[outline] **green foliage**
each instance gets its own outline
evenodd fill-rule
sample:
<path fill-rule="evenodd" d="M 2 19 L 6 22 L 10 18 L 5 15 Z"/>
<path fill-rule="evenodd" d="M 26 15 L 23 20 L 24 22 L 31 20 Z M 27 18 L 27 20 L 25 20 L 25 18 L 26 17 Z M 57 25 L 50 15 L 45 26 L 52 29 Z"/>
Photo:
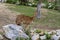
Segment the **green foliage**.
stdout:
<path fill-rule="evenodd" d="M 51 2 L 47 3 L 49 2 L 46 3 L 46 8 L 51 9 L 60 9 L 59 5 L 60 7 L 59 2 L 60 1 L 55 0 L 57 1 Z"/>
<path fill-rule="evenodd" d="M 29 27 L 26 31 L 25 29 L 25 33 L 29 36 L 29 39 L 27 40 L 32 40 L 31 37 L 30 32 L 30 28 L 32 27 Z"/>
<path fill-rule="evenodd" d="M 55 3 L 50 2 L 46 4 L 46 8 L 51 9 L 55 9 Z"/>
<path fill-rule="evenodd" d="M 5 2 L 10 3 L 12 2 L 12 0 L 8 0 Z"/>
<path fill-rule="evenodd" d="M 51 40 L 51 35 L 47 34 L 45 34 L 46 36 L 46 40 Z"/>
<path fill-rule="evenodd" d="M 25 32 L 29 37 L 30 38 L 25 38 L 27 39 L 20 37 L 21 38 L 17 37 L 16 40 L 32 40 L 30 34 L 30 30 L 25 30 Z"/>
<path fill-rule="evenodd" d="M 60 0 L 56 0 L 55 2 L 56 6 L 55 5 L 55 10 L 59 10 L 60 12 Z"/>
<path fill-rule="evenodd" d="M 35 0 L 32 2 L 37 3 L 38 3 L 39 0 Z"/>
<path fill-rule="evenodd" d="M 24 38 L 20 38 L 20 40 L 26 40 Z"/>
<path fill-rule="evenodd" d="M 42 0 L 43 3 L 47 3 L 47 0 Z"/>
<path fill-rule="evenodd" d="M 10 5 L 9 9 L 12 10 L 13 10 L 17 12 L 21 13 L 27 16 L 31 16 L 30 17 L 34 15 L 34 11 L 36 10 L 32 7 L 25 6 L 21 5 L 20 6 L 18 5 L 19 6 L 15 5 Z"/>
<path fill-rule="evenodd" d="M 37 33 L 41 33 L 41 30 L 37 29 L 35 32 Z"/>
<path fill-rule="evenodd" d="M 29 40 L 27 37 L 27 39 L 20 37 L 21 38 L 17 37 L 16 40 Z"/>
<path fill-rule="evenodd" d="M 8 0 L 5 2 L 15 4 L 18 0 Z"/>
<path fill-rule="evenodd" d="M 25 30 L 25 33 L 30 36 L 30 30 Z"/>
<path fill-rule="evenodd" d="M 26 5 L 24 6 L 28 5 L 28 0 L 19 0 L 21 6 L 22 5 Z"/>
<path fill-rule="evenodd" d="M 17 36 L 16 40 L 19 40 Z"/>
<path fill-rule="evenodd" d="M 34 0 L 32 4 L 34 5 L 31 6 L 36 7 L 39 0 Z"/>

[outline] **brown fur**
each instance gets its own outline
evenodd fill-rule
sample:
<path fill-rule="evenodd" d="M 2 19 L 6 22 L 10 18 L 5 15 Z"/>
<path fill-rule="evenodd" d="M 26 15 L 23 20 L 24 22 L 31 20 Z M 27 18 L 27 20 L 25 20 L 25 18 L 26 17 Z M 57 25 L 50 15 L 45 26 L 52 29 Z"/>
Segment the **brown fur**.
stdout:
<path fill-rule="evenodd" d="M 32 22 L 33 22 L 34 19 L 36 15 L 36 12 L 33 17 L 26 16 L 22 14 L 21 15 L 17 15 L 16 22 L 17 25 L 21 25 L 24 24 L 25 25 L 24 28 L 25 26 L 27 30 L 29 27 L 26 27 Z"/>
<path fill-rule="evenodd" d="M 16 23 L 17 25 L 21 25 L 21 23 L 28 25 L 33 21 L 34 17 L 31 17 L 23 15 L 18 15 L 16 19 Z"/>

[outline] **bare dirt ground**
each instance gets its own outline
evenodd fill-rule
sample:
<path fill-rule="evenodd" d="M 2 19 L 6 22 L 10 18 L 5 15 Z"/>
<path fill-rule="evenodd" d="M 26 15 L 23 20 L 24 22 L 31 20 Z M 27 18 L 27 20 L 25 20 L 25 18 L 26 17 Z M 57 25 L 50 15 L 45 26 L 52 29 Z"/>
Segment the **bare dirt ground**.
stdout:
<path fill-rule="evenodd" d="M 7 24 L 14 23 L 15 23 L 15 21 L 16 15 L 19 13 L 13 12 L 10 10 L 6 8 L 8 7 L 4 5 L 6 4 L 0 3 L 0 28 L 3 26 Z"/>

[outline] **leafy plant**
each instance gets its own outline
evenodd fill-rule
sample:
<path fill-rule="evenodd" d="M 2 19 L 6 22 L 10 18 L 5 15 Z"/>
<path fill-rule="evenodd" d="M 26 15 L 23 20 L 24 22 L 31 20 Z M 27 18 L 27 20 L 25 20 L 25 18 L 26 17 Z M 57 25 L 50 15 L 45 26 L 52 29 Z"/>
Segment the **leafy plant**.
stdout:
<path fill-rule="evenodd" d="M 41 33 L 41 30 L 40 29 L 36 29 L 35 33 L 36 32 L 37 33 Z"/>
<path fill-rule="evenodd" d="M 17 37 L 16 40 L 29 40 L 27 37 L 27 39 L 20 37 L 21 38 Z"/>
<path fill-rule="evenodd" d="M 31 38 L 30 31 L 30 27 L 27 31 L 26 29 L 25 32 L 29 37 L 29 39 L 27 40 L 33 40 Z"/>
<path fill-rule="evenodd" d="M 51 35 L 47 33 L 48 34 L 44 34 L 46 35 L 46 40 L 51 40 Z"/>
<path fill-rule="evenodd" d="M 5 2 L 15 4 L 18 0 L 8 0 Z"/>
<path fill-rule="evenodd" d="M 34 7 L 36 7 L 39 0 L 33 0 L 32 5 Z"/>

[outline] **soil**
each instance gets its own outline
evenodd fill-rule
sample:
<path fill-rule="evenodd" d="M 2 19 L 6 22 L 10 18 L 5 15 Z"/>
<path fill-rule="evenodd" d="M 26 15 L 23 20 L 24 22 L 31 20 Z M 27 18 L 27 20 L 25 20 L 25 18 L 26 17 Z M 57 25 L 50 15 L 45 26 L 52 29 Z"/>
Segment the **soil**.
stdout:
<path fill-rule="evenodd" d="M 15 23 L 15 19 L 17 14 L 16 12 L 12 12 L 12 11 L 6 8 L 8 7 L 4 5 L 6 4 L 0 3 L 0 28 L 5 25 L 12 23 Z"/>

